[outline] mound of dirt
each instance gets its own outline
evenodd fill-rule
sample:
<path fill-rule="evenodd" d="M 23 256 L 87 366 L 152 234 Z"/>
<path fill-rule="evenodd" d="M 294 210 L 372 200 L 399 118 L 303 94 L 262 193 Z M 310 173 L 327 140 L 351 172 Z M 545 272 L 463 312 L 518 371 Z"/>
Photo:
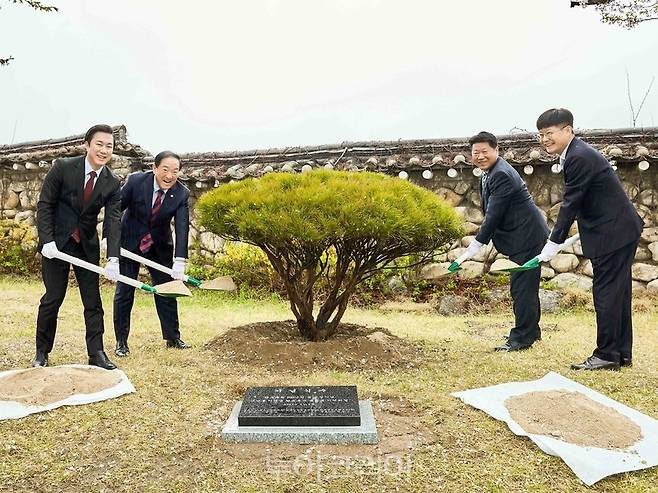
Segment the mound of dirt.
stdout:
<path fill-rule="evenodd" d="M 295 321 L 275 321 L 250 324 L 234 328 L 208 342 L 205 346 L 216 353 L 217 358 L 226 363 L 236 363 L 285 371 L 306 370 L 316 368 L 344 371 L 365 370 L 378 370 L 417 366 L 424 360 L 424 354 L 421 348 L 392 334 L 388 330 L 380 328 L 370 328 L 352 324 L 340 324 L 338 334 L 327 341 L 319 342 L 309 342 L 301 339 Z"/>
<path fill-rule="evenodd" d="M 63 367 L 48 367 L 44 368 L 33 368 L 17 372 L 0 379 L 0 401 L 14 401 L 30 406 L 43 406 L 60 401 L 75 394 L 92 394 L 113 387 L 121 381 L 121 377 L 119 373 L 93 367 L 85 368 Z"/>
<path fill-rule="evenodd" d="M 528 433 L 550 436 L 576 445 L 612 449 L 624 449 L 632 445 L 642 438 L 641 429 L 637 424 L 614 409 L 593 400 L 579 392 L 559 391 L 537 391 L 511 397 L 504 402 L 513 419 Z"/>

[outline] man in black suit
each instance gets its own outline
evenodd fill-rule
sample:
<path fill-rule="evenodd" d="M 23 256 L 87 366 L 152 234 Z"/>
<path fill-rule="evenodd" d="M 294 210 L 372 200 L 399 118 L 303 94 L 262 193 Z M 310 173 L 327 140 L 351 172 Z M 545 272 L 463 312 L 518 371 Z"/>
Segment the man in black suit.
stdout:
<path fill-rule="evenodd" d="M 517 171 L 500 156 L 496 137 L 488 132 L 481 132 L 469 140 L 471 147 L 473 163 L 482 171 L 480 186 L 481 205 L 485 216 L 476 236 L 467 249 L 451 266 L 451 270 L 474 255 L 491 240 L 498 251 L 517 263 L 522 264 L 539 253 L 548 235 L 548 228 L 544 219 L 531 197 L 524 182 Z M 540 314 L 539 293 L 540 269 L 511 273 L 510 289 L 515 317 L 515 325 L 510 332 L 506 342 L 494 349 L 500 351 L 516 351 L 529 348 L 535 341 L 541 339 L 541 331 L 539 326 Z"/>
<path fill-rule="evenodd" d="M 577 221 L 584 256 L 591 259 L 593 270 L 593 295 L 597 325 L 597 346 L 592 355 L 582 363 L 572 365 L 572 369 L 614 369 L 632 364 L 631 273 L 632 264 L 643 227 L 643 222 L 622 187 L 621 182 L 605 157 L 592 147 L 574 136 L 573 116 L 570 111 L 561 108 L 548 110 L 540 115 L 537 121 L 540 140 L 549 153 L 559 155 L 564 174 L 565 186 L 563 199 L 557 219 L 549 240 L 539 255 L 540 261 L 548 261 L 556 254 L 560 244 L 565 241 L 573 221 Z"/>
<path fill-rule="evenodd" d="M 131 174 L 121 191 L 121 209 L 123 210 L 121 243 L 123 248 L 172 269 L 172 277 L 157 270 L 148 267 L 154 286 L 176 279 L 183 280 L 187 256 L 189 224 L 189 190 L 177 180 L 181 164 L 180 157 L 171 151 L 163 151 L 156 156 L 152 171 Z M 114 326 L 117 343 L 115 353 L 119 358 L 129 355 L 128 339 L 135 287 L 118 282 L 114 299 Z M 176 300 L 155 295 L 155 303 L 163 336 L 169 347 L 187 350 L 190 346 L 180 339 L 179 323 Z M 141 264 L 121 256 L 120 270 L 123 275 L 136 279 Z M 175 225 L 175 257 L 172 237 L 171 226 L 172 218 Z"/>
<path fill-rule="evenodd" d="M 112 128 L 107 125 L 96 125 L 88 130 L 85 136 L 86 156 L 58 159 L 45 177 L 37 207 L 37 227 L 39 238 L 39 250 L 42 255 L 42 276 L 46 291 L 41 299 L 38 311 L 36 333 L 36 355 L 32 363 L 35 368 L 48 366 L 48 356 L 53 346 L 56 330 L 58 312 L 67 291 L 70 263 L 55 258 L 59 251 L 98 265 L 100 257 L 98 235 L 96 230 L 100 208 L 105 208 L 104 227 L 108 234 L 108 262 L 105 269 L 105 276 L 115 281 L 119 274 L 120 228 L 120 180 L 107 166 L 113 154 L 114 141 Z M 115 365 L 108 359 L 103 349 L 103 311 L 99 288 L 99 278 L 98 274 L 73 265 L 84 309 L 87 350 L 90 364 L 107 369 L 116 369 Z"/>

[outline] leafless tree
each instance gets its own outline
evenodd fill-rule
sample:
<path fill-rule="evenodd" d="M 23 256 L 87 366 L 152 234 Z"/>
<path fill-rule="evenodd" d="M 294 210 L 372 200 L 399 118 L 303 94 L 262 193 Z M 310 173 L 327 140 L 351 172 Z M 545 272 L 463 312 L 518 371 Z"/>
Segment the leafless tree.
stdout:
<path fill-rule="evenodd" d="M 655 80 L 655 76 L 653 76 L 636 112 L 633 103 L 631 94 L 630 81 L 630 76 L 628 70 L 626 70 L 627 94 L 629 105 L 631 112 L 631 116 L 632 126 L 636 128 L 636 123 L 640 113 L 651 90 Z"/>

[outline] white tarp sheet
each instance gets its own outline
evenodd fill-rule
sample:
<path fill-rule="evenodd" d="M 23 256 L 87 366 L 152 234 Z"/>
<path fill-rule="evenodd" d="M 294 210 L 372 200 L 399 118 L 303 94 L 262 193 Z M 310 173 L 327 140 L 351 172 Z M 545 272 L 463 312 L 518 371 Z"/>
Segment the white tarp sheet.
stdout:
<path fill-rule="evenodd" d="M 104 390 L 90 394 L 75 394 L 57 402 L 42 406 L 26 405 L 19 402 L 11 401 L 0 401 L 0 420 L 13 419 L 21 418 L 31 414 L 43 412 L 67 405 L 81 405 L 101 401 L 118 397 L 125 394 L 135 392 L 135 389 L 122 370 L 117 369 L 111 371 L 118 372 L 121 376 L 121 381 L 114 386 Z M 0 385 L 2 378 L 23 370 L 10 370 L 8 371 L 0 372 Z M 80 368 L 97 368 L 86 365 L 61 365 L 61 367 Z"/>
<path fill-rule="evenodd" d="M 506 422 L 510 430 L 516 435 L 529 437 L 544 452 L 561 458 L 585 484 L 591 485 L 610 475 L 652 467 L 658 465 L 658 421 L 582 385 L 551 371 L 541 379 L 524 382 L 514 382 L 453 393 L 451 395 L 499 420 Z M 549 436 L 526 433 L 519 424 L 512 419 L 504 403 L 509 397 L 535 391 L 558 391 L 556 390 L 577 391 L 593 400 L 616 410 L 636 423 L 641 429 L 643 438 L 627 449 L 621 450 L 612 450 L 594 447 L 585 447 L 562 441 Z"/>

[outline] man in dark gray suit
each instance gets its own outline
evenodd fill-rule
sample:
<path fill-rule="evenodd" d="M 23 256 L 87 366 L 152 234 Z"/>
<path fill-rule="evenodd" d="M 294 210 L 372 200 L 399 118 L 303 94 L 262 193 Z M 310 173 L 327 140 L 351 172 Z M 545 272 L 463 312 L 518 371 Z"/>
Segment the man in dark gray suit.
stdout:
<path fill-rule="evenodd" d="M 120 180 L 108 167 L 114 148 L 112 128 L 107 125 L 96 125 L 89 129 L 85 136 L 86 156 L 57 159 L 44 180 L 37 207 L 37 229 L 39 237 L 39 250 L 42 255 L 42 276 L 46 291 L 40 301 L 37 318 L 36 339 L 36 354 L 31 366 L 42 367 L 48 366 L 48 356 L 53 347 L 56 331 L 59 309 L 64 300 L 68 284 L 70 264 L 56 257 L 59 251 L 97 265 L 100 257 L 97 229 L 98 218 L 101 208 L 105 209 L 104 224 L 108 239 L 108 260 L 105 270 L 105 277 L 117 281 L 119 274 L 120 228 Z M 102 301 L 100 295 L 98 274 L 73 265 L 83 305 L 89 364 L 110 370 L 116 368 L 104 352 L 103 338 L 104 330 Z"/>
<path fill-rule="evenodd" d="M 485 217 L 475 238 L 464 253 L 452 264 L 460 264 L 477 253 L 479 249 L 491 240 L 498 251 L 518 264 L 522 264 L 539 253 L 546 240 L 549 231 L 546 222 L 531 197 L 524 182 L 517 171 L 499 155 L 497 140 L 493 134 L 483 131 L 470 139 L 473 163 L 482 171 L 480 186 L 481 204 Z M 541 339 L 539 296 L 540 268 L 511 273 L 510 291 L 513 301 L 515 325 L 511 330 L 506 343 L 494 348 L 499 351 L 516 351 L 529 348 L 535 341 Z"/>
<path fill-rule="evenodd" d="M 577 220 L 581 243 L 584 256 L 591 259 L 593 270 L 593 295 L 597 325 L 597 346 L 592 355 L 582 363 L 572 365 L 572 369 L 617 369 L 621 366 L 632 366 L 631 271 L 632 264 L 643 227 L 643 222 L 623 189 L 621 182 L 605 157 L 592 147 L 575 136 L 573 130 L 573 116 L 570 111 L 562 108 L 548 110 L 540 115 L 537 121 L 540 140 L 549 153 L 559 155 L 564 172 L 565 187 L 562 204 L 550 238 L 538 257 L 542 261 L 548 261 L 556 254 L 560 244 L 565 240 L 573 221 Z"/>

